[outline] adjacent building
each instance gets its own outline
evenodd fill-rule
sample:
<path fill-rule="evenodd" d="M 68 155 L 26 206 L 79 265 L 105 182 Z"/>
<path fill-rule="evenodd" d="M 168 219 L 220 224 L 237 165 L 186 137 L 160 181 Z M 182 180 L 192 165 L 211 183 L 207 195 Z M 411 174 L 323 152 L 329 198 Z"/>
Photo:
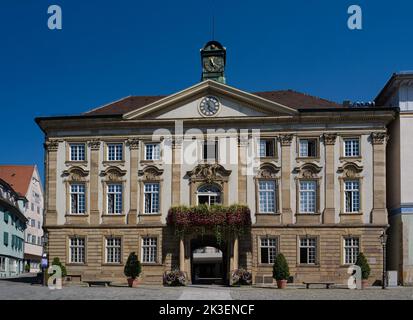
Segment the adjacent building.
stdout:
<path fill-rule="evenodd" d="M 401 72 L 393 75 L 379 94 L 376 99 L 376 105 L 382 106 L 382 105 L 399 108 L 399 111 L 396 120 L 391 123 L 388 128 L 390 136 L 387 153 L 387 200 L 388 206 L 390 227 L 389 232 L 388 265 L 388 270 L 397 270 L 399 281 L 405 285 L 413 285 L 413 194 L 411 187 L 413 184 L 413 168 L 411 164 L 413 157 L 413 72 Z"/>
<path fill-rule="evenodd" d="M 272 266 L 277 253 L 283 253 L 288 260 L 292 281 L 331 281 L 347 284 L 349 266 L 354 265 L 359 251 L 365 254 L 371 267 L 370 283 L 380 283 L 382 276 L 383 254 L 380 236 L 388 227 L 386 195 L 386 150 L 388 134 L 387 126 L 397 117 L 393 107 L 352 107 L 290 90 L 262 92 L 249 92 L 227 85 L 225 79 L 226 49 L 219 43 L 211 40 L 201 51 L 202 81 L 179 92 L 164 96 L 130 96 L 79 115 L 60 117 L 42 117 L 35 120 L 45 134 L 46 164 L 46 200 L 45 229 L 48 234 L 48 258 L 60 257 L 71 279 L 108 278 L 124 281 L 123 268 L 129 253 L 133 251 L 138 254 L 143 266 L 142 280 L 146 283 L 161 283 L 164 271 L 178 268 L 186 273 L 190 282 L 209 277 L 227 282 L 231 271 L 241 268 L 251 271 L 255 283 L 272 281 Z M 168 209 L 177 205 L 201 206 L 241 204 L 249 206 L 252 224 L 248 233 L 239 236 L 229 235 L 219 241 L 213 232 L 194 232 L 178 236 L 167 223 Z M 201 254 L 210 254 L 209 260 Z"/>
<path fill-rule="evenodd" d="M 37 166 L 33 165 L 0 165 L 0 177 L 9 183 L 18 194 L 25 197 L 27 200 L 24 210 L 24 214 L 28 220 L 24 237 L 25 241 L 24 252 L 24 258 L 26 271 L 33 272 L 39 272 L 41 268 L 40 264 L 43 251 L 43 215 L 44 211 L 43 202 L 43 188 Z"/>
<path fill-rule="evenodd" d="M 7 182 L 0 178 L 0 277 L 14 277 L 24 272 L 24 249 L 25 245 L 24 240 L 24 233 L 27 220 L 23 214 L 25 206 L 26 200 L 23 196 L 19 195 Z"/>

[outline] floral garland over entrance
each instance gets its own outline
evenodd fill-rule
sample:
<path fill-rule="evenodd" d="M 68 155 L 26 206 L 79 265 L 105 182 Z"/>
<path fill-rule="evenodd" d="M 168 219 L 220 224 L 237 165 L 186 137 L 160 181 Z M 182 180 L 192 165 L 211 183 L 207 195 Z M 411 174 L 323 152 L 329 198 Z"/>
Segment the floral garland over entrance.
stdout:
<path fill-rule="evenodd" d="M 169 209 L 167 219 L 167 225 L 172 227 L 175 229 L 175 233 L 181 236 L 190 233 L 199 233 L 203 235 L 208 231 L 213 231 L 216 237 L 218 243 L 220 243 L 225 237 L 238 236 L 246 232 L 251 226 L 251 219 L 249 207 L 242 205 L 233 205 L 229 206 L 213 205 L 209 206 L 205 205 L 198 205 L 200 206 L 189 207 L 183 206 L 173 207 Z"/>

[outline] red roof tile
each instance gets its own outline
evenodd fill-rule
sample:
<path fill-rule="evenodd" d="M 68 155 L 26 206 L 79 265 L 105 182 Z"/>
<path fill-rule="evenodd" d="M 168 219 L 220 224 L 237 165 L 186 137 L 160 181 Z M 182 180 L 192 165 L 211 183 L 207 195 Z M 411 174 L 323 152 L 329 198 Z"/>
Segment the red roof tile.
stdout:
<path fill-rule="evenodd" d="M 0 165 L 0 178 L 7 182 L 14 190 L 22 196 L 26 195 L 35 167 L 34 165 Z"/>

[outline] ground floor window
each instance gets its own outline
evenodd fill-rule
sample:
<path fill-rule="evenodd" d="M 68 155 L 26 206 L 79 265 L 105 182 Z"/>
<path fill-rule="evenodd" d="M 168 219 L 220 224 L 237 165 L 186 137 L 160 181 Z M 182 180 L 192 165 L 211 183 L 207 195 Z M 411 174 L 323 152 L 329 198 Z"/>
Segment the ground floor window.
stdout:
<path fill-rule="evenodd" d="M 260 245 L 260 254 L 261 254 L 260 258 L 260 262 L 263 264 L 272 264 L 275 262 L 275 258 L 277 254 L 277 247 L 278 249 L 277 241 L 278 243 L 277 238 L 261 238 Z"/>
<path fill-rule="evenodd" d="M 6 270 L 6 258 L 4 257 L 0 257 L 0 271 L 5 272 Z"/>
<path fill-rule="evenodd" d="M 157 238 L 155 237 L 146 237 L 142 239 L 142 262 L 145 263 L 156 263 L 157 261 Z"/>
<path fill-rule="evenodd" d="M 353 237 L 348 237 L 344 239 L 344 264 L 355 264 L 357 260 L 357 257 L 359 253 L 359 238 Z"/>
<path fill-rule="evenodd" d="M 121 263 L 121 238 L 107 238 L 106 241 L 106 262 L 109 263 Z"/>
<path fill-rule="evenodd" d="M 300 264 L 316 264 L 317 259 L 317 239 L 314 237 L 309 237 L 305 238 L 301 238 L 300 241 L 299 245 L 300 255 Z"/>
<path fill-rule="evenodd" d="M 73 263 L 85 263 L 85 238 L 70 238 L 70 262 Z"/>

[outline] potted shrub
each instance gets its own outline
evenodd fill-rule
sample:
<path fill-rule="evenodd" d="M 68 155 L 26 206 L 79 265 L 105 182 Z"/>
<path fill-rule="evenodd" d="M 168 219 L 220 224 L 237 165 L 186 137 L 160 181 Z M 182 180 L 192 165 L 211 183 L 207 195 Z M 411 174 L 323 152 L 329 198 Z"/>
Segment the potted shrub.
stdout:
<path fill-rule="evenodd" d="M 124 268 L 124 273 L 127 278 L 128 283 L 129 287 L 137 287 L 140 281 L 136 278 L 138 278 L 141 272 L 141 264 L 135 252 L 131 252 L 127 260 L 126 264 Z"/>
<path fill-rule="evenodd" d="M 359 253 L 359 254 L 357 257 L 356 265 L 360 267 L 361 271 L 362 283 L 362 289 L 365 289 L 368 285 L 368 278 L 370 274 L 371 270 L 366 258 L 363 253 Z"/>
<path fill-rule="evenodd" d="M 26 273 L 29 273 L 30 271 L 30 265 L 28 264 L 26 264 L 24 268 Z"/>
<path fill-rule="evenodd" d="M 288 263 L 287 262 L 283 254 L 282 255 L 281 253 L 276 256 L 275 261 L 273 267 L 273 277 L 277 282 L 277 288 L 282 289 L 286 288 L 287 284 L 287 280 L 290 276 Z"/>

